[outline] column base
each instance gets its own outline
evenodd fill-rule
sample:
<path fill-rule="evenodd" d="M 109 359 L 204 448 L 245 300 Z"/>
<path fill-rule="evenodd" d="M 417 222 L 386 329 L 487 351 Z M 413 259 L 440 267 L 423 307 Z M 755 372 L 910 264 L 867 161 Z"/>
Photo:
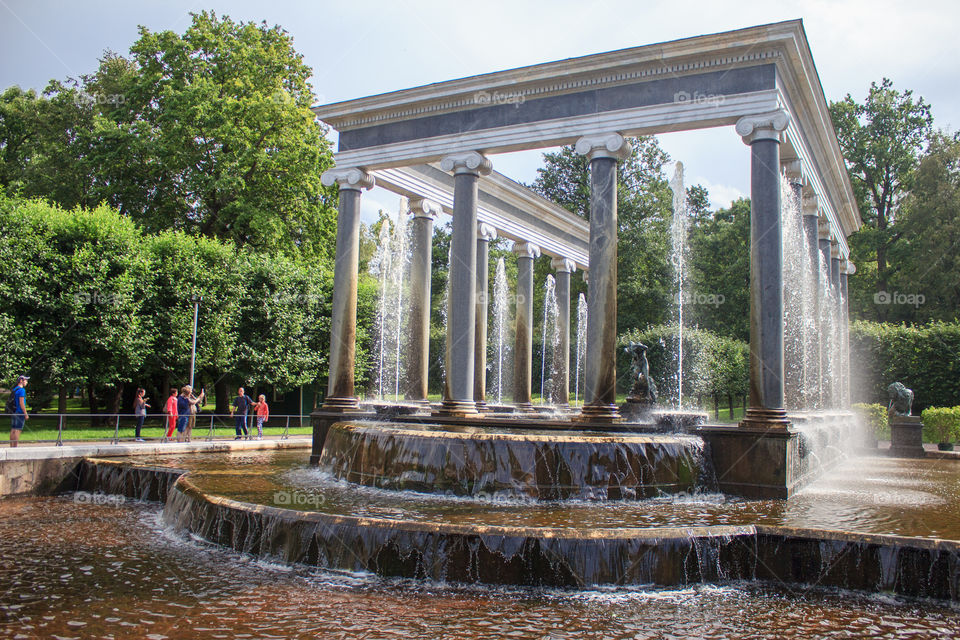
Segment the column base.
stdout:
<path fill-rule="evenodd" d="M 322 407 L 323 410 L 328 411 L 353 412 L 360 411 L 358 398 L 354 397 L 329 397 L 324 400 Z"/>
<path fill-rule="evenodd" d="M 746 414 L 739 424 L 740 428 L 756 430 L 787 430 L 791 424 L 784 409 L 768 409 L 751 407 L 747 409 Z"/>
<path fill-rule="evenodd" d="M 478 413 L 482 413 L 489 412 L 490 409 L 485 401 L 481 400 L 475 402 L 475 408 Z"/>
<path fill-rule="evenodd" d="M 576 421 L 583 422 L 612 422 L 621 418 L 617 404 L 587 404 L 582 407 L 580 414 Z"/>
<path fill-rule="evenodd" d="M 515 414 L 516 413 L 534 413 L 536 410 L 534 406 L 531 402 L 520 402 L 513 404 Z"/>
<path fill-rule="evenodd" d="M 477 411 L 476 404 L 472 401 L 464 401 L 444 400 L 437 411 L 432 415 L 440 416 L 464 418 L 475 418 L 481 416 Z"/>

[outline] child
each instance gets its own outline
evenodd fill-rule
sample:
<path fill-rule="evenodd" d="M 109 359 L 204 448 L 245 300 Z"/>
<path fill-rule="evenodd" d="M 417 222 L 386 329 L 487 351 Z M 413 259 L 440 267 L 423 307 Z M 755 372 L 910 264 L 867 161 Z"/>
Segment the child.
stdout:
<path fill-rule="evenodd" d="M 258 396 L 258 402 L 253 404 L 253 408 L 255 409 L 257 418 L 258 440 L 262 440 L 263 426 L 269 416 L 269 408 L 266 402 L 264 393 Z"/>
<path fill-rule="evenodd" d="M 178 413 L 177 404 L 178 393 L 176 388 L 170 388 L 170 394 L 166 403 L 166 413 L 168 417 L 168 426 L 166 434 L 166 439 L 170 439 L 177 424 Z"/>

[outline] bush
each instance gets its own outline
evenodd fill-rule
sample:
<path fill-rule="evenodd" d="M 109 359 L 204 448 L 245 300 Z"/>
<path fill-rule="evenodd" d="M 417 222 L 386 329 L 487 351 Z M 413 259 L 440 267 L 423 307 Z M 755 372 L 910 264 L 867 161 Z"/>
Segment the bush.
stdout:
<path fill-rule="evenodd" d="M 859 417 L 863 420 L 865 424 L 871 428 L 876 438 L 886 440 L 890 440 L 890 431 L 888 421 L 888 414 L 887 407 L 881 404 L 854 404 L 852 408 Z"/>
<path fill-rule="evenodd" d="M 933 407 L 925 409 L 921 414 L 923 423 L 924 439 L 931 442 L 940 443 L 946 443 L 960 440 L 960 406 L 949 408 L 941 408 Z"/>

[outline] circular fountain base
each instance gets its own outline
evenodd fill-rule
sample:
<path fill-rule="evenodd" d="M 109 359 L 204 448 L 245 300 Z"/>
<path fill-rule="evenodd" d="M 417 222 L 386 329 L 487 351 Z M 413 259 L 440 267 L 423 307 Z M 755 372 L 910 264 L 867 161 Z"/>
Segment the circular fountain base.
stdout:
<path fill-rule="evenodd" d="M 702 439 L 696 436 L 655 434 L 645 435 L 598 433 L 571 431 L 506 430 L 493 427 L 355 422 L 341 422 L 330 426 L 318 466 L 338 479 L 376 488 L 469 496 L 530 497 L 541 500 L 585 499 L 590 500 L 636 499 L 697 490 L 705 482 Z"/>

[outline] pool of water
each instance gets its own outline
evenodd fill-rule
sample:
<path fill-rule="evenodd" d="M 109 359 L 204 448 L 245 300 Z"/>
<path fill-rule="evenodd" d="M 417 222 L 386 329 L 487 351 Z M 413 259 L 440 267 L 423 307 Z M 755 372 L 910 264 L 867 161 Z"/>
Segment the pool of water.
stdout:
<path fill-rule="evenodd" d="M 851 458 L 788 500 L 749 501 L 715 494 L 684 494 L 637 501 L 587 502 L 579 501 L 546 502 L 493 495 L 470 498 L 381 490 L 333 480 L 329 475 L 307 464 L 308 455 L 304 450 L 135 459 L 136 464 L 156 464 L 193 470 L 192 479 L 201 489 L 241 501 L 339 515 L 453 524 L 570 528 L 675 527 L 756 524 L 960 540 L 960 463 L 949 460 L 910 460 L 879 457 Z"/>
<path fill-rule="evenodd" d="M 296 637 L 404 639 L 419 638 L 616 639 L 677 638 L 736 639 L 957 637 L 960 633 L 960 610 L 943 604 L 780 585 L 739 584 L 675 589 L 611 589 L 580 591 L 463 587 L 349 575 L 265 563 L 169 532 L 161 524 L 159 507 L 113 497 L 78 494 L 66 497 L 0 500 L 0 535 L 7 545 L 0 559 L 0 637 L 202 638 L 277 638 Z M 229 459 L 230 468 L 250 470 L 274 457 L 260 454 Z M 198 465 L 225 472 L 223 461 L 195 459 Z"/>

